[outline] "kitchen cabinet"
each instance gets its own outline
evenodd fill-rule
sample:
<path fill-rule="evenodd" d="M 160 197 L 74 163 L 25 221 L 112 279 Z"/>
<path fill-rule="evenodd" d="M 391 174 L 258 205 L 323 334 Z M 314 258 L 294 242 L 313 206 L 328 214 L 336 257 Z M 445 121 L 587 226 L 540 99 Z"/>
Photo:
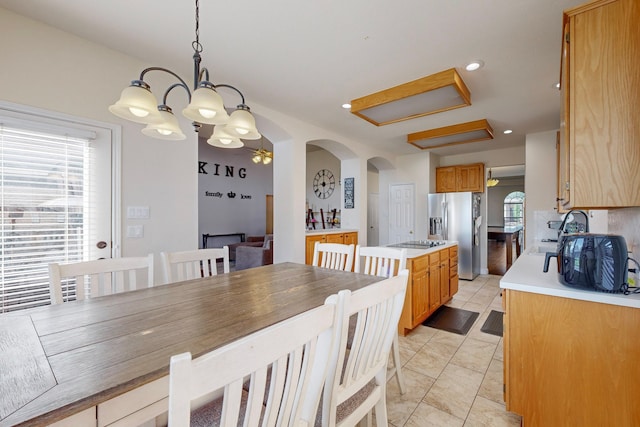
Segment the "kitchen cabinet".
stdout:
<path fill-rule="evenodd" d="M 640 3 L 636 0 L 599 0 L 565 11 L 563 18 L 563 42 L 561 68 L 561 119 L 559 157 L 559 199 L 562 209 L 577 208 L 602 208 L 640 206 L 640 174 L 638 170 L 640 163 L 640 123 L 637 119 L 640 115 L 640 75 L 636 51 L 640 51 L 640 33 L 637 29 L 637 24 L 640 20 Z"/>
<path fill-rule="evenodd" d="M 436 168 L 436 192 L 440 193 L 447 192 L 484 192 L 484 163 L 475 163 L 477 164 L 460 165 L 445 167 L 440 167 Z"/>
<path fill-rule="evenodd" d="M 440 301 L 448 301 L 450 298 L 450 284 L 449 255 L 448 250 L 444 250 L 440 252 L 440 259 L 439 263 L 440 271 Z"/>
<path fill-rule="evenodd" d="M 456 294 L 459 288 L 458 263 L 458 245 L 453 247 L 449 248 L 449 296 L 452 296 Z"/>
<path fill-rule="evenodd" d="M 439 252 L 429 255 L 428 283 L 429 287 L 429 312 L 435 311 L 441 304 L 441 295 L 440 288 L 441 284 L 440 277 L 440 273 Z"/>
<path fill-rule="evenodd" d="M 409 272 L 409 279 L 403 310 L 399 324 L 399 333 L 404 336 L 424 321 L 442 305 L 446 303 L 457 293 L 458 287 L 457 260 L 457 244 L 443 249 L 432 250 L 419 256 L 407 258 L 407 268 Z M 454 254 L 455 274 L 452 274 L 451 254 Z"/>
<path fill-rule="evenodd" d="M 311 264 L 313 259 L 314 249 L 316 242 L 327 243 L 354 244 L 354 247 L 358 242 L 358 232 L 354 231 L 347 232 L 337 230 L 332 232 L 316 233 L 306 235 L 305 254 L 305 264 Z"/>
<path fill-rule="evenodd" d="M 456 168 L 453 166 L 449 167 L 440 167 L 436 168 L 436 192 L 440 193 L 447 192 L 453 192 L 457 191 L 456 182 Z"/>
<path fill-rule="evenodd" d="M 640 393 L 640 365 L 636 362 L 640 351 L 640 342 L 634 334 L 634 328 L 640 324 L 640 308 L 616 305 L 508 289 L 503 289 L 504 327 L 504 386 L 506 409 L 522 416 L 523 425 L 540 426 L 572 425 L 581 426 L 640 426 L 640 406 L 636 403 Z"/>

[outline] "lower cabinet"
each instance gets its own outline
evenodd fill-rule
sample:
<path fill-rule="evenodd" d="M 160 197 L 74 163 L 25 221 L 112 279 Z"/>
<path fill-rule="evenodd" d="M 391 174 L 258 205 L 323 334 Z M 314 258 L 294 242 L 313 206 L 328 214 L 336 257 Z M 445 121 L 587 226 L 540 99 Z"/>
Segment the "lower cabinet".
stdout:
<path fill-rule="evenodd" d="M 637 401 L 640 394 L 640 366 L 638 359 L 640 344 L 634 329 L 640 324 L 640 309 L 595 302 L 503 289 L 504 327 L 504 383 L 506 410 L 521 415 L 524 426 L 640 426 L 640 406 Z"/>
<path fill-rule="evenodd" d="M 409 272 L 409 281 L 402 314 L 399 324 L 399 333 L 404 336 L 419 325 L 441 306 L 449 301 L 458 291 L 457 256 L 457 245 L 413 258 L 407 259 L 407 268 Z M 452 273 L 455 268 L 455 274 Z"/>
<path fill-rule="evenodd" d="M 314 234 L 306 236 L 305 264 L 312 264 L 315 242 L 328 243 L 353 244 L 355 246 L 358 242 L 358 232 L 336 232 L 334 233 Z"/>

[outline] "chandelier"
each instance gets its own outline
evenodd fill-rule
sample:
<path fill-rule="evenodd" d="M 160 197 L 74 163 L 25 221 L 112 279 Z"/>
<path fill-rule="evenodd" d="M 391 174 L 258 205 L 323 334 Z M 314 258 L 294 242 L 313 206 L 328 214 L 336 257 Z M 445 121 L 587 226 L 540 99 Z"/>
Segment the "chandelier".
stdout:
<path fill-rule="evenodd" d="M 187 92 L 189 104 L 181 113 L 192 121 L 196 133 L 202 124 L 215 125 L 213 134 L 207 142 L 212 145 L 227 148 L 238 148 L 244 145 L 240 139 L 256 140 L 262 137 L 256 127 L 254 118 L 245 102 L 243 94 L 236 88 L 227 84 L 214 84 L 209 81 L 209 71 L 200 65 L 203 48 L 199 41 L 199 0 L 195 0 L 195 41 L 192 42 L 194 71 L 193 94 L 185 81 L 171 70 L 160 67 L 150 67 L 143 70 L 138 80 L 133 80 L 129 86 L 123 90 L 119 100 L 108 108 L 110 112 L 121 118 L 146 125 L 141 133 L 154 138 L 170 140 L 182 140 L 187 138 L 180 128 L 172 109 L 167 104 L 167 97 L 174 88 L 181 87 Z M 156 98 L 151 91 L 150 85 L 144 80 L 146 74 L 152 71 L 162 71 L 175 77 L 177 81 L 165 90 L 162 103 L 158 104 Z M 230 115 L 226 111 L 222 98 L 217 91 L 219 87 L 233 90 L 240 96 L 241 102 Z"/>
<path fill-rule="evenodd" d="M 253 152 L 252 161 L 256 164 L 262 163 L 266 165 L 270 164 L 273 159 L 273 153 L 263 148 L 262 140 L 261 142 L 261 147 Z"/>
<path fill-rule="evenodd" d="M 496 186 L 499 182 L 499 180 L 495 178 L 492 178 L 491 169 L 489 169 L 488 177 L 487 182 L 487 187 L 491 187 Z"/>

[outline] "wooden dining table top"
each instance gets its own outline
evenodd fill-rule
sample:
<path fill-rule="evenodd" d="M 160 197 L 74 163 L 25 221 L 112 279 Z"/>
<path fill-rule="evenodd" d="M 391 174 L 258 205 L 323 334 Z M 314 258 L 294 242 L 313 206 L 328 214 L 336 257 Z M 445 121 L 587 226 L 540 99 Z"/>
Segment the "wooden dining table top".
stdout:
<path fill-rule="evenodd" d="M 31 309 L 0 315 L 0 426 L 27 425 L 45 425 L 67 417 L 169 374 L 169 362 L 172 355 L 189 351 L 194 358 L 256 331 L 323 304 L 328 296 L 344 289 L 355 290 L 384 279 L 379 277 L 332 270 L 295 263 L 282 263 L 199 279 L 165 285 L 129 292 Z"/>

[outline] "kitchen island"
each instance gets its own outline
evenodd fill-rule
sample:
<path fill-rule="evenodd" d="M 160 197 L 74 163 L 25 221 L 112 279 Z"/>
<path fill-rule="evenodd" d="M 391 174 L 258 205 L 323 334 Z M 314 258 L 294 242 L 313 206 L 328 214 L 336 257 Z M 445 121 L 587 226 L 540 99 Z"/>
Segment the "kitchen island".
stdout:
<path fill-rule="evenodd" d="M 441 306 L 448 302 L 458 290 L 458 244 L 454 241 L 441 241 L 439 246 L 416 248 L 420 245 L 402 244 L 388 245 L 394 247 L 405 247 L 407 251 L 407 268 L 409 272 L 409 278 L 403 311 L 399 323 L 399 333 L 404 336 L 423 322 Z"/>
<path fill-rule="evenodd" d="M 551 267 L 548 273 L 543 272 L 544 250 L 526 250 L 499 282 L 503 290 L 504 326 L 504 394 L 507 410 L 521 415 L 525 426 L 561 426 L 568 425 L 591 426 L 640 426 L 640 408 L 637 404 L 637 398 L 640 394 L 640 364 L 636 361 L 640 355 L 640 341 L 637 337 L 637 328 L 640 323 L 640 294 L 631 295 L 613 294 L 575 289 L 565 286 L 558 281 L 557 270 Z"/>

